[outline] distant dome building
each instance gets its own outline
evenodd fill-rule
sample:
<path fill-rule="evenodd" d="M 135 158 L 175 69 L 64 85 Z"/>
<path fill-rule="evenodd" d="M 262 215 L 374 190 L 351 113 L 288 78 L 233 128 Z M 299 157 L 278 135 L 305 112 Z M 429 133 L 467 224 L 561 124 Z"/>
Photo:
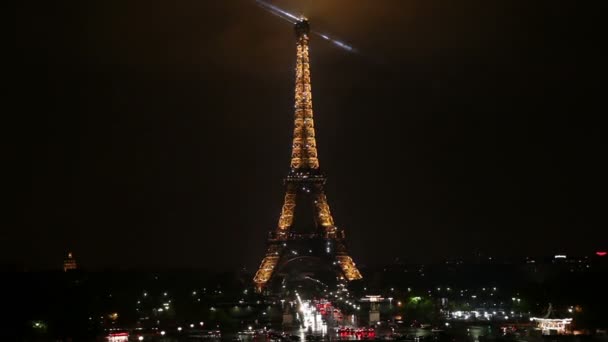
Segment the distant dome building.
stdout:
<path fill-rule="evenodd" d="M 63 267 L 64 271 L 65 272 L 78 269 L 77 268 L 77 265 L 72 253 L 73 252 L 68 252 L 67 258 L 64 259 Z"/>

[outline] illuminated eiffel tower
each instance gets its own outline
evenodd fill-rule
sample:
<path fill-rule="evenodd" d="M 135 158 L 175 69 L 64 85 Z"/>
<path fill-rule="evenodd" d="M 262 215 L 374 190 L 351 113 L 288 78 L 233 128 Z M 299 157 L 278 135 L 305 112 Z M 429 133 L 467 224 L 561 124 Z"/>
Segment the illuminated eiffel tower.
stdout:
<path fill-rule="evenodd" d="M 295 92 L 295 114 L 290 171 L 284 181 L 286 191 L 277 229 L 270 233 L 267 252 L 254 278 L 254 282 L 258 291 L 262 291 L 276 273 L 292 261 L 303 258 L 315 259 L 332 269 L 338 279 L 353 280 L 362 279 L 361 274 L 347 251 L 344 231 L 335 226 L 324 190 L 326 178 L 320 169 L 317 154 L 313 116 L 308 46 L 310 28 L 307 19 L 300 19 L 295 25 L 297 41 L 297 54 Z M 314 232 L 309 234 L 296 233 L 293 228 L 296 204 L 309 204 L 314 214 Z"/>

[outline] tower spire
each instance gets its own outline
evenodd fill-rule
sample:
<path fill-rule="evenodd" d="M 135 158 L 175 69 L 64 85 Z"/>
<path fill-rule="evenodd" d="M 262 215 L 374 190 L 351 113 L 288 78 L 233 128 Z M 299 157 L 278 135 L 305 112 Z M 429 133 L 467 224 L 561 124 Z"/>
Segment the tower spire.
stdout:
<path fill-rule="evenodd" d="M 319 169 L 319 164 L 317 154 L 312 103 L 312 96 L 308 45 L 310 28 L 307 19 L 302 19 L 295 24 L 295 29 L 297 40 L 297 53 L 295 74 L 296 74 L 295 82 L 294 127 L 291 166 L 294 169 Z"/>

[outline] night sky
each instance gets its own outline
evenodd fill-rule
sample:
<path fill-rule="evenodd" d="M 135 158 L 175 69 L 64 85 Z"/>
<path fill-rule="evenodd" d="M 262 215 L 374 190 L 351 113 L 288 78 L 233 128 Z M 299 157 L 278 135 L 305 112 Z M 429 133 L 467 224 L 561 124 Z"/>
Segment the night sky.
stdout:
<path fill-rule="evenodd" d="M 20 1 L 16 10 L 16 64 L 4 66 L 16 75 L 14 82 L 8 82 L 11 106 L 4 105 L 4 191 L 8 200 L 0 234 L 0 264 L 31 269 L 59 268 L 67 250 L 72 250 L 81 266 L 88 269 L 185 267 L 219 269 L 256 268 L 264 254 L 267 231 L 275 228 L 283 196 L 282 179 L 288 171 L 292 130 L 295 38 L 291 25 L 257 7 L 254 1 L 196 1 Z M 276 1 L 272 4 L 309 17 L 312 27 L 350 43 L 360 52 L 351 54 L 313 35 L 311 42 L 312 86 L 320 164 L 328 176 L 327 193 L 336 224 L 346 230 L 351 253 L 357 263 L 371 265 L 390 262 L 396 257 L 412 261 L 437 262 L 447 257 L 470 256 L 476 251 L 502 256 L 585 254 L 607 247 L 605 146 L 600 116 L 605 115 L 605 37 L 599 34 L 605 20 L 598 9 L 559 1 L 473 1 L 386 0 Z"/>

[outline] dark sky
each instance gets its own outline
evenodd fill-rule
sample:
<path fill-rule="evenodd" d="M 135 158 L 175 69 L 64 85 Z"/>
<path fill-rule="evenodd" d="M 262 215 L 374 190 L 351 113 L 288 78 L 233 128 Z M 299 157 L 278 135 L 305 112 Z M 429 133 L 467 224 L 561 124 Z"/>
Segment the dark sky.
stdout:
<path fill-rule="evenodd" d="M 283 196 L 282 179 L 288 171 L 292 127 L 295 38 L 291 25 L 257 7 L 254 1 L 20 1 L 16 10 L 16 67 L 6 66 L 17 74 L 9 93 L 14 106 L 4 108 L 6 191 L 10 205 L 2 220 L 0 262 L 34 268 L 57 268 L 69 248 L 82 266 L 93 270 L 108 267 L 203 267 L 221 269 L 258 265 L 263 255 L 267 230 L 275 228 Z M 605 20 L 598 10 L 573 1 L 471 1 L 386 0 L 276 1 L 272 3 L 307 15 L 313 27 L 346 40 L 361 52 L 352 55 L 318 38 L 311 39 L 312 79 L 320 163 L 329 178 L 327 192 L 337 226 L 346 229 L 352 255 L 359 264 L 387 263 L 397 256 L 414 261 L 437 261 L 447 257 L 471 255 L 475 249 L 497 255 L 525 256 L 559 252 L 581 254 L 607 247 L 605 149 L 599 115 L 605 115 L 605 38 L 599 34 Z"/>

